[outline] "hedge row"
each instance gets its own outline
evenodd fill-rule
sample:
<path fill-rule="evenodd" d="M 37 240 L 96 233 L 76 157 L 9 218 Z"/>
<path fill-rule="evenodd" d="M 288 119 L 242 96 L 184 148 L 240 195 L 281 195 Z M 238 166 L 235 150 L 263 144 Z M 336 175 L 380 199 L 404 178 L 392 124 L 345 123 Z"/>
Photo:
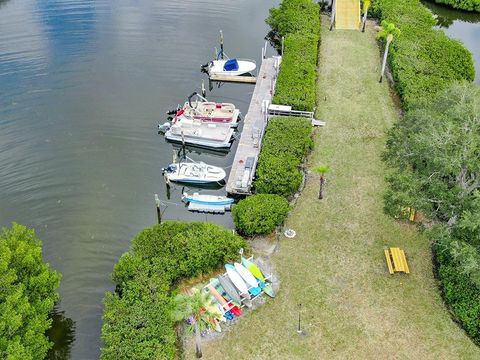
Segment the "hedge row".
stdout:
<path fill-rule="evenodd" d="M 241 247 L 246 247 L 246 242 L 230 230 L 214 224 L 196 222 L 188 223 L 169 221 L 141 231 L 132 241 L 132 250 L 123 255 L 115 267 L 112 277 L 116 284 L 116 291 L 105 295 L 102 334 L 104 345 L 100 359 L 171 359 L 177 356 L 175 322 L 172 317 L 173 299 L 171 292 L 175 284 L 183 278 L 188 278 L 213 270 L 222 264 L 236 258 Z"/>
<path fill-rule="evenodd" d="M 262 146 L 257 169 L 257 178 L 255 182 L 255 188 L 257 193 L 277 194 L 286 197 L 291 195 L 297 191 L 302 181 L 302 175 L 299 169 L 308 150 L 313 147 L 313 142 L 311 136 L 311 124 L 310 119 L 294 117 L 275 117 L 269 120 Z"/>
<path fill-rule="evenodd" d="M 316 100 L 316 71 L 320 33 L 320 11 L 319 4 L 309 0 L 283 0 L 279 8 L 271 9 L 267 22 L 271 27 L 274 34 L 278 37 L 285 37 L 285 43 L 284 54 L 273 100 L 274 103 L 292 106 L 295 110 L 313 111 Z"/>
<path fill-rule="evenodd" d="M 456 80 L 463 80 L 474 81 L 475 73 L 472 55 L 459 41 L 450 39 L 440 30 L 433 29 L 435 22 L 430 12 L 417 0 L 376 0 L 373 4 L 373 14 L 381 19 L 394 23 L 401 31 L 400 36 L 396 37 L 392 43 L 389 57 L 389 61 L 395 82 L 396 89 L 402 99 L 404 108 L 408 109 L 413 102 L 423 97 L 432 97 L 440 90 L 445 88 Z"/>
<path fill-rule="evenodd" d="M 289 205 L 287 200 L 279 195 L 269 194 L 256 194 L 242 200 L 232 208 L 232 216 L 237 230 L 242 233 L 249 236 L 259 234 L 271 233 L 277 226 L 281 224 L 288 213 L 289 209 Z"/>
<path fill-rule="evenodd" d="M 436 3 L 443 4 L 450 6 L 454 8 L 463 10 L 468 11 L 473 11 L 480 12 L 480 0 L 434 0 Z"/>

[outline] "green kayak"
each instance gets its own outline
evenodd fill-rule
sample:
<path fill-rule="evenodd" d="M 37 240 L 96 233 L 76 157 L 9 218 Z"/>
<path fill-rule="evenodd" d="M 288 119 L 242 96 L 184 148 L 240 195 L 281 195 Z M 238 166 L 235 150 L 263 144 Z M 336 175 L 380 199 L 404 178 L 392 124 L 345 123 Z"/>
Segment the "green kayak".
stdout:
<path fill-rule="evenodd" d="M 275 297 L 275 293 L 271 285 L 272 284 L 267 283 L 265 278 L 262 272 L 256 264 L 249 260 L 243 257 L 242 258 L 242 263 L 257 279 L 261 281 L 260 286 L 263 292 L 267 294 L 269 296 L 273 298 Z"/>

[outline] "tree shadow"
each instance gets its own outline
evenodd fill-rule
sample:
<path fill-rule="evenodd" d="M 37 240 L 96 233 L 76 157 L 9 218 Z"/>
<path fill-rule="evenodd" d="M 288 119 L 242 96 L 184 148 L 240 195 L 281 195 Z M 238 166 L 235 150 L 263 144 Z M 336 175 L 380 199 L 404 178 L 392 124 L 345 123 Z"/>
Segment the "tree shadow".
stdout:
<path fill-rule="evenodd" d="M 59 310 L 59 307 L 57 303 L 51 315 L 53 320 L 51 328 L 47 331 L 47 335 L 52 343 L 53 341 L 53 347 L 49 351 L 47 355 L 47 360 L 66 360 L 70 359 L 72 345 L 75 339 L 75 323 L 72 319 L 65 316 L 65 312 Z"/>

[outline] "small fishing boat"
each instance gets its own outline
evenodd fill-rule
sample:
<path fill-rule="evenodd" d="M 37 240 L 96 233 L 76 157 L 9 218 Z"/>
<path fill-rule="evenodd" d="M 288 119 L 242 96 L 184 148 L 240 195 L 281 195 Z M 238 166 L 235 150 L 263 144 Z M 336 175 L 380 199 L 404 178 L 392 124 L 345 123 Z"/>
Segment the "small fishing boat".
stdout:
<path fill-rule="evenodd" d="M 189 195 L 189 194 L 185 192 L 182 197 L 182 201 L 186 203 L 191 203 L 205 205 L 231 205 L 234 201 L 234 199 L 226 197 L 227 196 L 212 195 L 193 193 L 193 195 Z"/>
<path fill-rule="evenodd" d="M 225 124 L 235 128 L 238 124 L 240 112 L 233 103 L 220 103 L 208 101 L 207 99 L 195 92 L 190 95 L 182 108 L 175 112 L 175 115 L 172 119 L 172 123 L 182 122 L 184 119 L 197 120 L 208 123 Z M 173 110 L 166 113 L 171 114 Z"/>
<path fill-rule="evenodd" d="M 202 147 L 213 148 L 230 148 L 234 129 L 227 126 L 215 123 L 209 123 L 196 119 L 189 119 L 185 118 L 181 121 L 178 121 L 172 124 L 169 129 L 165 133 L 165 138 L 170 141 L 177 142 L 185 142 L 185 144 L 190 144 Z"/>
<path fill-rule="evenodd" d="M 173 163 L 162 169 L 166 181 L 202 184 L 213 183 L 217 183 L 223 180 L 227 174 L 222 168 L 214 166 L 201 162 L 195 162 L 191 159 L 187 158 L 186 161 L 182 161 L 178 163 Z"/>
<path fill-rule="evenodd" d="M 246 59 L 238 59 L 235 58 L 231 59 L 221 59 L 213 60 L 208 63 L 206 67 L 206 71 L 208 71 L 209 75 L 222 75 L 239 76 L 252 73 L 256 68 L 256 63 L 254 60 Z"/>

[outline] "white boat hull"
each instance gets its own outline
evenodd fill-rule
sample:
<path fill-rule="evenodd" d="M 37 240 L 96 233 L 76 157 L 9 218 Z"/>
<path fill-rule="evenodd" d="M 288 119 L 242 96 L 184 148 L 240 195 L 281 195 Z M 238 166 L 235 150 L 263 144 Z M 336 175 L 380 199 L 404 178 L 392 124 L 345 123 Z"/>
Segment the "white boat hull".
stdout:
<path fill-rule="evenodd" d="M 200 195 L 199 193 L 195 193 L 192 195 L 187 194 L 189 193 L 184 193 L 182 199 L 184 202 L 189 203 L 207 205 L 223 205 L 227 206 L 231 205 L 234 201 L 234 199 L 229 198 L 225 196 L 207 195 Z"/>
<path fill-rule="evenodd" d="M 224 70 L 224 66 L 227 60 L 214 60 L 210 62 L 209 67 L 209 75 L 225 75 L 238 76 L 253 72 L 256 68 L 256 63 L 252 60 L 247 60 L 237 59 L 238 65 L 238 70 L 234 70 L 228 71 Z"/>
<path fill-rule="evenodd" d="M 170 164 L 165 170 L 164 177 L 170 181 L 188 183 L 204 184 L 222 181 L 226 176 L 226 172 L 221 168 L 203 163 L 187 162 L 182 162 L 175 164 Z"/>

